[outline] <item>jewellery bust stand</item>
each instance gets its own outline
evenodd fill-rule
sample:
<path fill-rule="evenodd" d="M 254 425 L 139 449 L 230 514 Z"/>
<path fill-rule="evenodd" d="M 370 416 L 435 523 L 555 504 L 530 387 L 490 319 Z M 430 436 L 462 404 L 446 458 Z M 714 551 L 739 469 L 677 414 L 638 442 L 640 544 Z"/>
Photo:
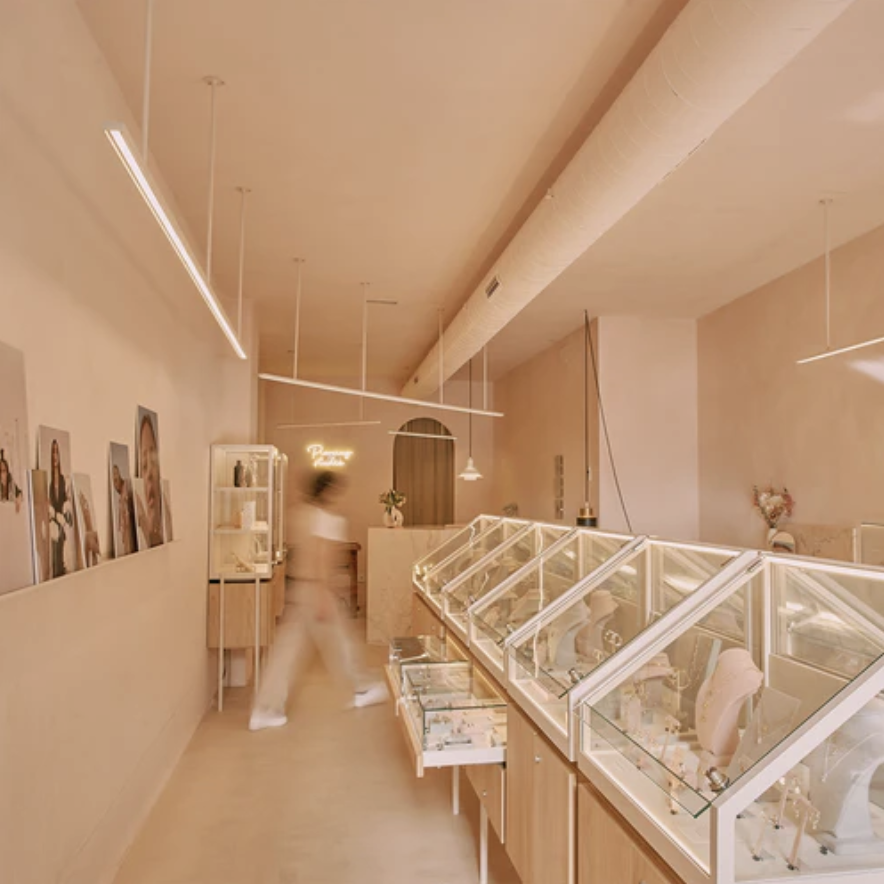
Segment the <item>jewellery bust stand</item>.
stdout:
<path fill-rule="evenodd" d="M 818 840 L 832 853 L 844 855 L 884 854 L 884 840 L 876 835 L 872 825 L 869 794 L 872 778 L 884 761 L 884 703 L 877 701 L 855 715 L 840 728 L 808 758 L 811 797 L 820 814 Z"/>
<path fill-rule="evenodd" d="M 561 669 L 566 669 L 577 665 L 581 656 L 589 658 L 592 650 L 601 650 L 603 646 L 603 637 L 605 626 L 618 609 L 618 604 L 609 591 L 598 589 L 591 594 L 584 604 L 577 604 L 549 630 L 548 653 L 551 665 Z M 584 638 L 588 634 L 588 643 Z"/>
<path fill-rule="evenodd" d="M 728 765 L 739 744 L 738 721 L 744 702 L 757 691 L 763 682 L 763 674 L 755 664 L 750 653 L 742 648 L 731 648 L 721 653 L 711 676 L 701 686 L 697 694 L 696 717 L 696 729 L 698 742 L 704 751 L 702 761 L 706 767 L 722 768 Z"/>

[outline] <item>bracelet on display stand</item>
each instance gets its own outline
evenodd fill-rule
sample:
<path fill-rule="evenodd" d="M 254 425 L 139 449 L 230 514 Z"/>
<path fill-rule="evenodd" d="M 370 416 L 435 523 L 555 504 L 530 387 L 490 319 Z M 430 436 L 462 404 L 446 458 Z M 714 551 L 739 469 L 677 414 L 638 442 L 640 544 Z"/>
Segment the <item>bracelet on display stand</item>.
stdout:
<path fill-rule="evenodd" d="M 781 781 L 782 785 L 782 791 L 774 820 L 774 827 L 777 831 L 782 828 L 789 799 L 796 801 L 801 798 L 800 780 L 797 775 L 793 775 Z"/>

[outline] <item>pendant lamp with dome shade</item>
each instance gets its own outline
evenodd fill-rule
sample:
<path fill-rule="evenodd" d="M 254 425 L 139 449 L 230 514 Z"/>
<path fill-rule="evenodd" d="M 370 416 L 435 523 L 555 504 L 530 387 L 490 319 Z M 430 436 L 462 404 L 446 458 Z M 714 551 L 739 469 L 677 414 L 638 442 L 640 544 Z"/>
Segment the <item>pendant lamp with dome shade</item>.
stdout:
<path fill-rule="evenodd" d="M 468 418 L 469 422 L 469 438 L 468 459 L 464 470 L 460 473 L 459 478 L 466 481 L 476 481 L 483 478 L 482 475 L 476 467 L 473 460 L 472 453 L 472 413 L 470 413 Z M 469 361 L 469 408 L 472 409 L 472 357 Z"/>

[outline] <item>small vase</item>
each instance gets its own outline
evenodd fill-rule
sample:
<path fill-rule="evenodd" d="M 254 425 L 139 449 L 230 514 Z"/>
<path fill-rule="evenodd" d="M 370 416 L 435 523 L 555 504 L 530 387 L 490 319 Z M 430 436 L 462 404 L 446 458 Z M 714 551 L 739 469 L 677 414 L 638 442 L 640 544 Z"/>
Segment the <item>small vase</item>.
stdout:
<path fill-rule="evenodd" d="M 767 546 L 770 547 L 774 538 L 778 532 L 778 528 L 775 526 L 769 526 L 767 534 Z"/>
<path fill-rule="evenodd" d="M 403 516 L 400 510 L 394 506 L 389 508 L 385 509 L 383 520 L 384 525 L 388 528 L 398 528 L 403 526 Z"/>

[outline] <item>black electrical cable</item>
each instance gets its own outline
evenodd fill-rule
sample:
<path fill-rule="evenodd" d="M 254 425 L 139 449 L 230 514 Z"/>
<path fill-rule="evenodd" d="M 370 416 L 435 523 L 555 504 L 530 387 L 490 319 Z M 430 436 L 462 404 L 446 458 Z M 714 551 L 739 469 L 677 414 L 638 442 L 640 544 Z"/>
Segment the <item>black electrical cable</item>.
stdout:
<path fill-rule="evenodd" d="M 610 441 L 607 424 L 600 387 L 596 361 L 587 310 L 585 312 L 585 341 L 588 345 L 591 359 L 600 415 L 613 476 L 617 490 L 623 514 L 630 534 L 634 533 L 623 495 Z"/>

